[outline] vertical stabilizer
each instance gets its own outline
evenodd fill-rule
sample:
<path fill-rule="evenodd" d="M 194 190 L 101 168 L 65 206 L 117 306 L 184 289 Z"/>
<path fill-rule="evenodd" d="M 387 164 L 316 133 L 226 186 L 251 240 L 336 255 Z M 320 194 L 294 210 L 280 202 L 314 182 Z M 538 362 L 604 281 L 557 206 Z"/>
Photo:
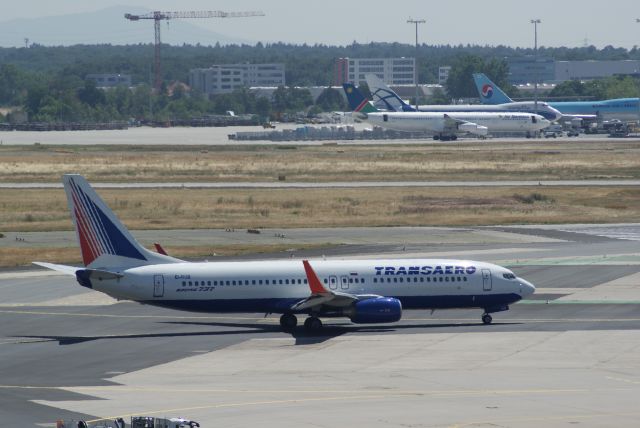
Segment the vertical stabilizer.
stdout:
<path fill-rule="evenodd" d="M 389 111 L 402 112 L 406 112 L 417 111 L 413 107 L 409 105 L 403 100 L 376 75 L 374 74 L 366 74 L 365 77 L 373 98 L 374 104 Z"/>
<path fill-rule="evenodd" d="M 81 175 L 69 174 L 63 176 L 63 182 L 71 215 L 75 228 L 85 266 L 92 268 L 102 268 L 129 267 L 152 264 L 180 262 L 180 260 L 149 251 L 139 244 L 111 210 Z"/>
<path fill-rule="evenodd" d="M 356 113 L 370 113 L 378 111 L 364 96 L 352 83 L 344 83 L 343 86 L 347 99 L 349 105 L 352 111 Z"/>
<path fill-rule="evenodd" d="M 480 99 L 483 104 L 502 104 L 513 103 L 513 101 L 501 88 L 496 85 L 483 73 L 474 73 L 473 77 Z"/>

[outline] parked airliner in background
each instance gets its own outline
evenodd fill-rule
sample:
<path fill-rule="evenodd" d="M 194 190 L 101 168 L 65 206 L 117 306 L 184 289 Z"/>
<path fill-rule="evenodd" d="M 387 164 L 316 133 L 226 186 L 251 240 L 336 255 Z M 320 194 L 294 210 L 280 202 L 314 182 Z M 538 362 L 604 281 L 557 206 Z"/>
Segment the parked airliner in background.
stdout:
<path fill-rule="evenodd" d="M 381 112 L 368 101 L 352 83 L 342 84 L 350 106 L 354 113 L 359 113 L 370 124 L 399 131 L 412 132 L 426 132 L 433 133 L 434 140 L 457 140 L 457 133 L 467 133 L 483 137 L 492 132 L 521 132 L 532 134 L 549 126 L 550 122 L 539 115 L 524 113 L 503 112 L 505 113 L 485 112 L 419 112 L 415 111 L 407 112 Z"/>
<path fill-rule="evenodd" d="M 35 264 L 74 276 L 81 286 L 100 291 L 118 299 L 124 299 L 176 309 L 216 313 L 231 312 L 280 313 L 280 325 L 287 331 L 297 326 L 296 313 L 309 315 L 304 324 L 311 331 L 322 327 L 321 317 L 347 317 L 354 323 L 388 323 L 400 320 L 404 309 L 480 308 L 484 310 L 482 321 L 488 325 L 492 320 L 490 313 L 508 310 L 509 305 L 533 294 L 535 287 L 506 268 L 487 263 L 462 260 L 430 259 L 395 259 L 332 261 L 327 260 L 215 262 L 192 263 L 150 251 L 139 244 L 81 175 L 64 175 L 63 182 L 85 267 L 79 267 L 39 262 Z"/>
<path fill-rule="evenodd" d="M 601 120 L 639 121 L 640 117 L 638 98 L 622 98 L 597 101 L 539 102 L 538 107 L 542 105 L 547 105 L 558 110 L 562 115 L 568 119 Z M 513 103 L 515 102 L 485 75 L 481 73 L 472 75 L 482 103 L 487 104 L 496 104 Z"/>
<path fill-rule="evenodd" d="M 501 113 L 508 112 L 533 113 L 535 109 L 533 100 L 523 102 L 515 102 L 500 104 L 460 104 L 438 105 L 418 105 L 418 111 L 423 112 L 495 112 Z M 365 74 L 366 81 L 372 95 L 373 101 L 375 106 L 389 111 L 404 112 L 416 111 L 415 107 L 408 104 L 403 100 L 377 76 L 374 74 Z M 538 103 L 538 114 L 550 121 L 557 121 L 562 117 L 562 113 L 545 103 Z"/>

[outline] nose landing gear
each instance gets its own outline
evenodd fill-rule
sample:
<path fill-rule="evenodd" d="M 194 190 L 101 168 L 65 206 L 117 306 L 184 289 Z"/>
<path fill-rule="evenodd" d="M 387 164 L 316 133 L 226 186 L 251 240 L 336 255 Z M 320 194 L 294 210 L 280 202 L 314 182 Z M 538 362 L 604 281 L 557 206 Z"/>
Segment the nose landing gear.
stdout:
<path fill-rule="evenodd" d="M 486 313 L 485 312 L 482 316 L 482 322 L 486 325 L 488 325 L 492 323 L 492 317 L 490 314 Z"/>

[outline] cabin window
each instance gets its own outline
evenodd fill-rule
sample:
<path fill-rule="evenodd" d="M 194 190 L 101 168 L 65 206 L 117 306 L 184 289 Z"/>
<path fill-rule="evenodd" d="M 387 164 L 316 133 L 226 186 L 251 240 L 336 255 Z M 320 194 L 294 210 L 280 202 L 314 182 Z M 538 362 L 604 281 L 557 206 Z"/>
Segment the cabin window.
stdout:
<path fill-rule="evenodd" d="M 463 277 L 463 281 L 466 282 L 467 281 L 467 277 Z"/>
<path fill-rule="evenodd" d="M 207 283 L 208 286 L 211 286 L 212 285 L 210 280 L 208 280 Z"/>
<path fill-rule="evenodd" d="M 286 286 L 287 285 L 289 284 L 289 280 L 287 278 L 285 281 Z"/>
<path fill-rule="evenodd" d="M 263 280 L 259 280 L 258 282 L 260 286 L 261 285 L 263 284 Z"/>
<path fill-rule="evenodd" d="M 300 279 L 298 279 L 298 284 L 301 285 L 302 284 L 302 280 Z"/>
<path fill-rule="evenodd" d="M 219 285 L 218 284 L 218 281 L 215 281 L 214 279 L 213 284 L 215 286 Z"/>
<path fill-rule="evenodd" d="M 324 278 L 323 282 L 325 283 L 323 284 L 328 284 L 328 282 L 326 278 Z"/>
<path fill-rule="evenodd" d="M 279 281 L 279 285 L 282 285 L 283 284 L 283 280 L 281 278 Z"/>
<path fill-rule="evenodd" d="M 304 285 L 305 284 L 309 283 L 308 282 L 306 278 L 304 279 L 303 280 Z"/>
<path fill-rule="evenodd" d="M 252 280 L 252 285 L 256 285 L 256 280 Z"/>
<path fill-rule="evenodd" d="M 399 282 L 402 283 L 403 282 L 403 278 L 399 278 Z"/>
<path fill-rule="evenodd" d="M 186 286 L 186 281 L 182 281 L 182 286 Z"/>

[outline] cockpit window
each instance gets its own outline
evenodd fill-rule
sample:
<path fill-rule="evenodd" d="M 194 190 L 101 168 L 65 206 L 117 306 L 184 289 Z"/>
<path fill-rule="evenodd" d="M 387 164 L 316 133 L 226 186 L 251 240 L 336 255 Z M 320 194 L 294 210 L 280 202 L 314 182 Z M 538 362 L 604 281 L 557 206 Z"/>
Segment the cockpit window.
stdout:
<path fill-rule="evenodd" d="M 503 276 L 503 278 L 510 280 L 512 280 L 516 279 L 516 276 L 512 273 L 504 273 Z"/>

